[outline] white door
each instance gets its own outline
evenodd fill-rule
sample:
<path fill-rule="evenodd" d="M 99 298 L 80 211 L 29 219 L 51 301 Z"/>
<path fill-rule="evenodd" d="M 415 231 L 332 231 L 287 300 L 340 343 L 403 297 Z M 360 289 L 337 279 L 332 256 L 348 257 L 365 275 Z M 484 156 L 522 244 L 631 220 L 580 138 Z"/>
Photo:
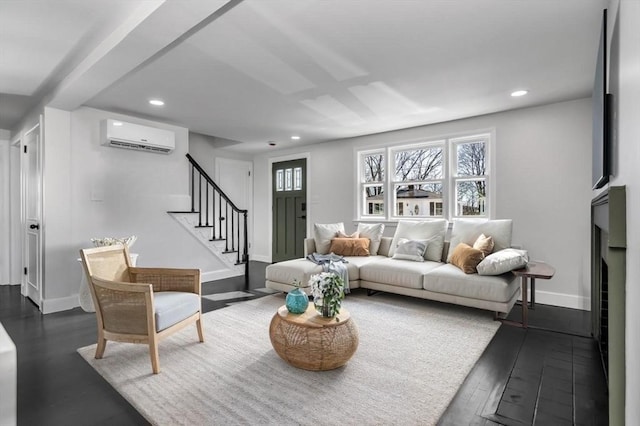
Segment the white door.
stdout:
<path fill-rule="evenodd" d="M 218 185 L 238 208 L 248 210 L 248 229 L 249 247 L 251 247 L 252 229 L 252 211 L 251 207 L 252 197 L 252 162 L 220 158 L 216 158 L 215 165 L 215 180 Z"/>
<path fill-rule="evenodd" d="M 24 276 L 22 282 L 23 294 L 30 298 L 40 309 L 42 300 L 42 239 L 41 235 L 42 211 L 42 178 L 41 139 L 41 125 L 39 124 L 26 132 L 24 137 L 22 169 L 23 175 L 24 236 L 23 240 L 24 248 L 23 264 L 24 268 Z"/>

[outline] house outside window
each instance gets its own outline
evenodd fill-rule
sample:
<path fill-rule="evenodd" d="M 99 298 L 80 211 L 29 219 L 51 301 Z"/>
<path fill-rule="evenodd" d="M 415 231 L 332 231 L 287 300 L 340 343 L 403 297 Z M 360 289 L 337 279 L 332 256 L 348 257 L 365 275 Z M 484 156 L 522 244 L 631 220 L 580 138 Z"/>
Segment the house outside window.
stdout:
<path fill-rule="evenodd" d="M 360 200 L 357 214 L 360 219 L 374 219 L 396 220 L 402 218 L 443 218 L 452 219 L 466 217 L 489 217 L 489 184 L 490 173 L 488 155 L 491 139 L 491 134 L 481 134 L 432 140 L 406 145 L 393 145 L 378 149 L 358 152 L 359 188 Z M 384 209 L 387 204 L 392 209 Z"/>

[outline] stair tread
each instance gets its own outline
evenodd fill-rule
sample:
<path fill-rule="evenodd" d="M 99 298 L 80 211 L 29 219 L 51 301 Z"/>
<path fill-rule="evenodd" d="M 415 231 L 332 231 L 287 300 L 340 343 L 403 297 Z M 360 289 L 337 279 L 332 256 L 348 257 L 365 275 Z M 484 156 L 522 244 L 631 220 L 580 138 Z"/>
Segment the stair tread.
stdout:
<path fill-rule="evenodd" d="M 180 214 L 185 214 L 187 213 L 192 214 L 196 214 L 200 212 L 198 211 L 167 211 L 167 213 Z"/>

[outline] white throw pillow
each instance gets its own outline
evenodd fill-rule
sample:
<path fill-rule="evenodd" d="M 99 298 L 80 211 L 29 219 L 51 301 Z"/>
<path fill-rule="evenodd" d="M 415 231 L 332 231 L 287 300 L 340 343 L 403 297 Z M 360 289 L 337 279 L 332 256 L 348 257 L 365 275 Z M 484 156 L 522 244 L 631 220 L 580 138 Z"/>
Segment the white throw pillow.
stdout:
<path fill-rule="evenodd" d="M 400 239 L 403 238 L 411 240 L 429 240 L 425 253 L 424 258 L 431 261 L 441 262 L 443 248 L 444 246 L 444 239 L 447 227 L 447 221 L 444 219 L 434 219 L 417 222 L 411 221 L 399 221 L 391 245 L 388 256 L 393 257 L 396 248 Z"/>
<path fill-rule="evenodd" d="M 524 267 L 528 261 L 528 255 L 527 251 L 508 248 L 493 253 L 482 260 L 477 266 L 478 275 L 498 275 L 517 269 Z"/>
<path fill-rule="evenodd" d="M 474 243 L 481 234 L 492 237 L 494 242 L 493 253 L 510 247 L 512 238 L 512 219 L 497 220 L 459 219 L 453 223 L 450 241 L 450 247 L 455 248 L 458 244 L 463 243 L 473 246 Z M 446 260 L 449 261 L 453 250 L 450 249 Z"/>
<path fill-rule="evenodd" d="M 395 253 L 392 258 L 395 259 L 416 261 L 419 262 L 424 262 L 424 254 L 428 246 L 427 242 L 424 240 L 410 240 L 401 238 L 395 250 Z"/>
<path fill-rule="evenodd" d="M 377 255 L 381 241 L 385 225 L 381 223 L 377 224 L 373 224 L 359 223 L 357 228 L 357 232 L 360 238 L 369 238 L 370 242 L 369 250 L 371 255 Z"/>
<path fill-rule="evenodd" d="M 316 252 L 320 254 L 328 254 L 330 249 L 331 244 L 331 240 L 337 236 L 339 232 L 343 233 L 345 232 L 344 225 L 341 221 L 340 223 L 326 224 L 314 224 L 314 239 L 316 248 Z"/>

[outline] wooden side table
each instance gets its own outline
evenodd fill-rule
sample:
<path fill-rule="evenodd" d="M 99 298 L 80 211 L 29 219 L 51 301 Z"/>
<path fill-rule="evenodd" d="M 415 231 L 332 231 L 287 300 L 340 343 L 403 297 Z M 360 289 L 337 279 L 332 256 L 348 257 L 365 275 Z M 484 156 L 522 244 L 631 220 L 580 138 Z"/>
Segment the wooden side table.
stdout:
<path fill-rule="evenodd" d="M 271 342 L 276 352 L 285 361 L 298 368 L 319 371 L 330 370 L 345 365 L 355 352 L 359 343 L 359 336 L 357 327 L 346 308 L 341 308 L 339 314 L 334 318 L 324 318 L 316 312 L 314 305 L 310 303 L 306 311 L 302 314 L 290 314 L 285 306 L 281 306 L 272 319 L 269 331 Z"/>
<path fill-rule="evenodd" d="M 520 269 L 512 271 L 516 276 L 521 277 L 522 312 L 522 321 L 521 326 L 524 328 L 528 328 L 528 308 L 535 309 L 535 279 L 550 279 L 555 275 L 555 270 L 552 266 L 540 261 L 531 261 L 524 267 Z M 531 291 L 530 306 L 528 300 L 528 281 L 530 286 Z"/>

